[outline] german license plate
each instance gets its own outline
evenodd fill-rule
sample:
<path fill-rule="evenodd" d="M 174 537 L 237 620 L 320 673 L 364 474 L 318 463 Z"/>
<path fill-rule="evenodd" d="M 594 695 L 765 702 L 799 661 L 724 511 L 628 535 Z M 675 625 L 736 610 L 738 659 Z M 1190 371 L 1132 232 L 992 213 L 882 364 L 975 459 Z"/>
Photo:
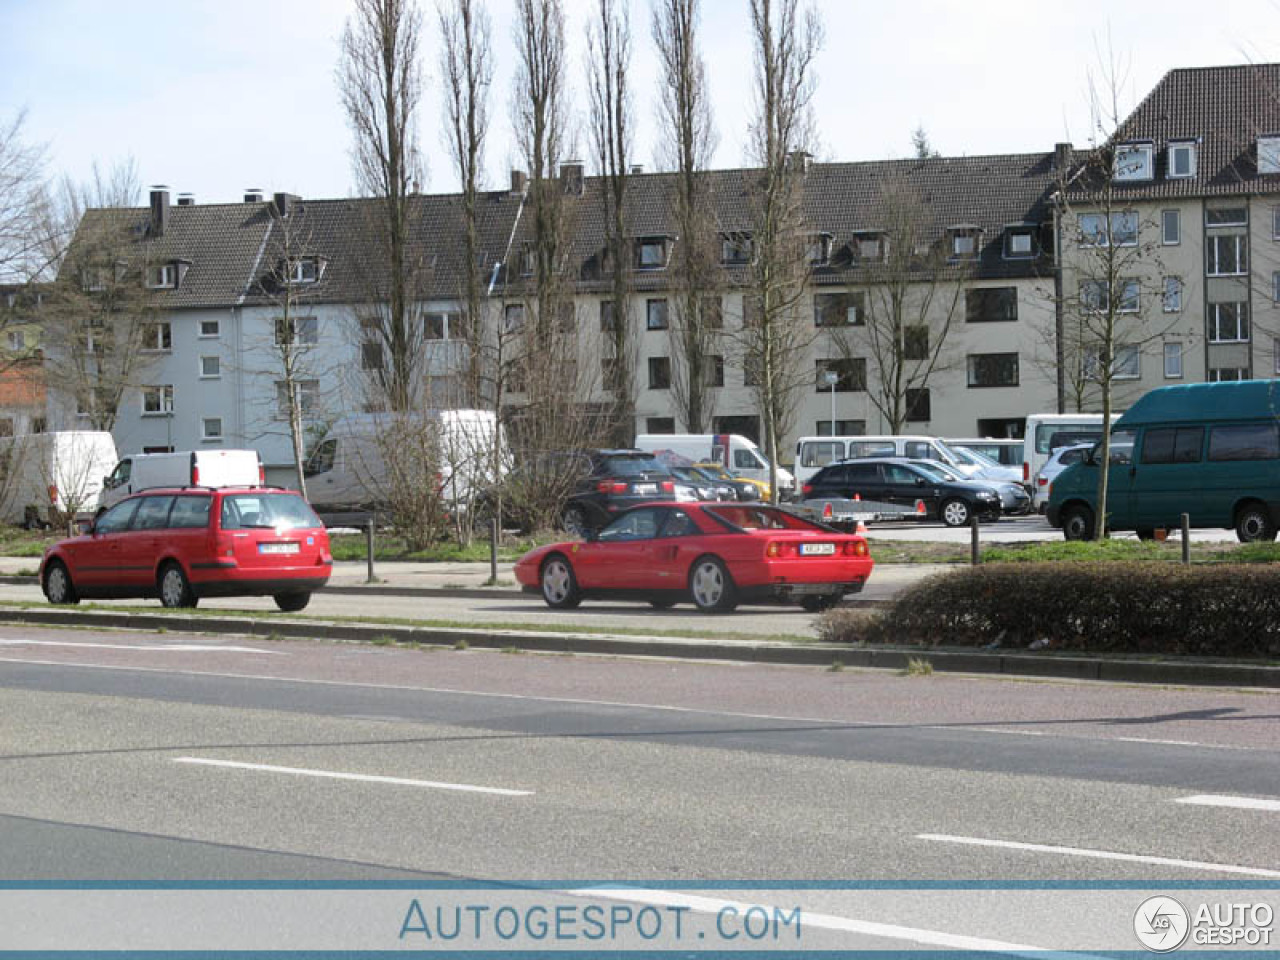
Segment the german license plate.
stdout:
<path fill-rule="evenodd" d="M 260 554 L 297 554 L 299 551 L 299 545 L 295 542 L 276 542 L 272 543 L 259 543 L 259 550 Z"/>
<path fill-rule="evenodd" d="M 800 555 L 811 556 L 832 555 L 836 552 L 834 543 L 817 543 L 815 544 L 801 544 L 800 549 Z"/>
<path fill-rule="evenodd" d="M 641 495 L 649 495 L 656 494 L 658 486 L 654 483 L 637 483 L 632 485 L 635 493 Z"/>

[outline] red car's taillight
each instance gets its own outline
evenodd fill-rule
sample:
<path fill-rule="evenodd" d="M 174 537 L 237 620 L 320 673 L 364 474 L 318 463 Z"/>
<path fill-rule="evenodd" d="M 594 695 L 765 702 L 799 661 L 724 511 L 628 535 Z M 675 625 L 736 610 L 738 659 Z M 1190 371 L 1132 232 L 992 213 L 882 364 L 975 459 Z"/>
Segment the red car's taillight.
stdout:
<path fill-rule="evenodd" d="M 791 556 L 795 555 L 795 545 L 787 541 L 771 541 L 767 544 L 765 552 L 767 557 L 774 558 Z"/>
<path fill-rule="evenodd" d="M 855 541 L 848 541 L 844 543 L 843 552 L 845 556 L 868 556 L 869 553 L 868 546 L 865 540 L 857 540 Z"/>

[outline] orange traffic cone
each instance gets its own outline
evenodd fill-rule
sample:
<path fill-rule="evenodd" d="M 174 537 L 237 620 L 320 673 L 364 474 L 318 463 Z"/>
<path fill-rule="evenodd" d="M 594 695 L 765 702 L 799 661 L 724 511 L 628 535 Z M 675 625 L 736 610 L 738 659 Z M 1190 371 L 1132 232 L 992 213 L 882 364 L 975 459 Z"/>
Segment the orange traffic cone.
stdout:
<path fill-rule="evenodd" d="M 916 506 L 915 511 L 917 515 L 924 516 L 927 512 L 925 504 L 923 500 L 918 500 Z"/>
<path fill-rule="evenodd" d="M 865 522 L 861 518 L 857 522 L 855 531 L 856 535 L 867 536 L 868 530 Z"/>
<path fill-rule="evenodd" d="M 823 520 L 830 520 L 833 515 L 832 503 L 828 502 L 824 505 L 823 512 Z"/>

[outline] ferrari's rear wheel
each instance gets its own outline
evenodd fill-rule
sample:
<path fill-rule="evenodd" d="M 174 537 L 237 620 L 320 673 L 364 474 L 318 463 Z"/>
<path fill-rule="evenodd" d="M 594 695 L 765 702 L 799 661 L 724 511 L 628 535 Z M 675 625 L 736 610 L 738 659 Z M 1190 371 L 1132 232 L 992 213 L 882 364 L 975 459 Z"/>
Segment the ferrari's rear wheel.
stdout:
<path fill-rule="evenodd" d="M 695 604 L 700 611 L 709 613 L 733 611 L 737 604 L 737 589 L 731 576 L 721 560 L 713 556 L 704 556 L 696 561 L 689 575 L 689 590 Z"/>

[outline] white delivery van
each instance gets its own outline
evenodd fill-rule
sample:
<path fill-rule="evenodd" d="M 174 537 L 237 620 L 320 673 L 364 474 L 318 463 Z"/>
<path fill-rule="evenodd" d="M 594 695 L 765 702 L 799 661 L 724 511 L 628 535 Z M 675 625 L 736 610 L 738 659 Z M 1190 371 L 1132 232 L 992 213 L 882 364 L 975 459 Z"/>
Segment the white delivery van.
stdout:
<path fill-rule="evenodd" d="M 331 514 L 379 507 L 389 503 L 394 483 L 391 469 L 411 469 L 425 464 L 436 474 L 421 481 L 434 484 L 448 505 L 468 504 L 476 492 L 494 483 L 506 472 L 508 457 L 504 434 L 492 411 L 468 409 L 430 411 L 408 418 L 390 414 L 362 414 L 346 416 L 334 422 L 303 464 L 308 498 L 318 512 Z M 387 465 L 388 442 L 404 452 L 399 465 Z M 495 473 L 495 443 L 498 467 Z"/>
<path fill-rule="evenodd" d="M 1083 413 L 1067 414 L 1030 414 L 1026 420 L 1026 427 L 1023 448 L 1022 472 L 1024 484 L 1031 484 L 1054 450 L 1060 447 L 1101 440 L 1103 415 Z M 1112 422 L 1119 418 L 1120 413 L 1112 414 Z"/>
<path fill-rule="evenodd" d="M 262 485 L 265 479 L 263 465 L 257 450 L 212 449 L 196 451 L 139 454 L 121 459 L 103 483 L 99 505 L 103 510 L 133 493 L 149 488 L 198 486 L 213 487 Z"/>
<path fill-rule="evenodd" d="M 28 527 L 54 525 L 68 517 L 91 515 L 97 504 L 104 476 L 116 462 L 117 454 L 112 434 L 102 431 L 55 431 L 0 439 L 0 518 L 9 523 L 20 523 Z"/>
<path fill-rule="evenodd" d="M 761 450 L 748 438 L 734 434 L 645 434 L 636 437 L 635 446 L 644 451 L 670 450 L 696 462 L 713 462 L 721 465 L 734 474 L 768 484 L 770 480 L 770 464 Z M 780 493 L 787 494 L 795 490 L 795 477 L 783 467 L 778 466 L 777 475 Z"/>
<path fill-rule="evenodd" d="M 876 436 L 810 436 L 797 439 L 796 476 L 802 486 L 819 470 L 828 464 L 841 460 L 874 457 L 897 457 L 938 461 L 966 479 L 978 473 L 978 468 L 962 459 L 941 439 L 923 435 Z"/>

